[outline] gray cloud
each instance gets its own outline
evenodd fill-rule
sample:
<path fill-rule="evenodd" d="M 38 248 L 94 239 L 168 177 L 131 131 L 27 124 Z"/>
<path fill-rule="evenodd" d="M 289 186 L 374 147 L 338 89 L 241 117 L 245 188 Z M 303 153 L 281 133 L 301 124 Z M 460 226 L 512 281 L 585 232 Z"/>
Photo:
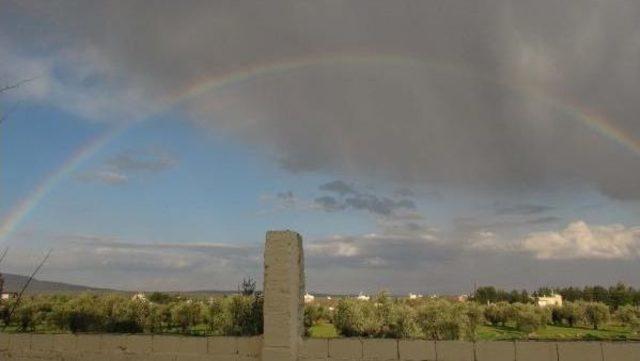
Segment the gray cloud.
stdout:
<path fill-rule="evenodd" d="M 331 212 L 348 209 L 360 210 L 364 210 L 376 215 L 383 216 L 391 216 L 398 211 L 407 210 L 415 210 L 416 206 L 415 202 L 409 199 L 404 198 L 398 199 L 378 196 L 370 192 L 357 189 L 354 185 L 350 185 L 340 180 L 336 180 L 319 186 L 319 190 L 336 194 L 338 198 L 331 196 L 325 196 L 317 197 L 314 201 L 316 208 Z"/>
<path fill-rule="evenodd" d="M 258 75 L 245 82 L 193 97 L 183 103 L 198 124 L 261 145 L 291 171 L 329 171 L 384 178 L 418 186 L 425 183 L 505 189 L 552 187 L 569 179 L 593 185 L 607 195 L 621 199 L 640 198 L 638 147 L 614 140 L 579 116 L 580 108 L 594 109 L 601 117 L 589 116 L 590 123 L 602 118 L 631 139 L 639 139 L 640 46 L 638 21 L 640 3 L 628 1 L 611 3 L 545 0 L 530 2 L 495 0 L 474 4 L 465 1 L 405 2 L 391 6 L 386 1 L 318 2 L 279 1 L 258 4 L 219 2 L 135 2 L 2 0 L 3 57 L 21 59 L 21 72 L 37 69 L 48 74 L 70 74 L 64 78 L 50 76 L 36 99 L 53 99 L 86 116 L 115 113 L 111 109 L 122 108 L 121 114 L 145 114 L 207 79 L 220 78 L 245 66 Z M 0 70 L 13 74 L 16 69 L 3 66 Z M 18 21 L 29 22 L 29 27 L 15 26 Z"/>
<path fill-rule="evenodd" d="M 496 210 L 496 214 L 501 215 L 533 215 L 546 212 L 554 209 L 554 207 L 545 205 L 531 204 L 519 204 L 505 207 L 500 207 Z"/>
<path fill-rule="evenodd" d="M 325 184 L 320 185 L 319 188 L 320 190 L 330 192 L 334 192 L 342 196 L 349 194 L 357 194 L 354 187 L 340 180 L 334 180 L 336 181 L 329 182 Z"/>

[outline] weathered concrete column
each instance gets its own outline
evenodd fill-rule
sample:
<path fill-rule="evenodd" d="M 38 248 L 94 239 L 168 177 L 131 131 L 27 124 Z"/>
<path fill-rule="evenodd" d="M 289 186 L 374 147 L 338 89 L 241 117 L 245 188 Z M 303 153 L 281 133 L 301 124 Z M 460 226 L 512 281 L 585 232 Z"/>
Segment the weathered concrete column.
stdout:
<path fill-rule="evenodd" d="M 302 238 L 298 233 L 291 231 L 268 231 L 266 237 L 264 264 L 264 333 L 263 340 L 262 361 L 296 361 L 304 330 L 303 320 L 304 312 L 304 303 L 303 296 L 305 288 L 304 275 L 304 261 L 302 243 Z"/>

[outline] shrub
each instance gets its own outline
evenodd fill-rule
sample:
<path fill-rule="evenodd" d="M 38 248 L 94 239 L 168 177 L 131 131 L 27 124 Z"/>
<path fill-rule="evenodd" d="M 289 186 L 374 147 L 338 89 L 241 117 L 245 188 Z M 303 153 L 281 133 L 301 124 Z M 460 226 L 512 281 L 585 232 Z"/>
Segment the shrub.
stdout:
<path fill-rule="evenodd" d="M 585 318 L 585 311 L 583 303 L 573 302 L 565 302 L 559 309 L 561 321 L 566 323 L 571 327 L 573 327 L 580 323 L 584 322 Z"/>
<path fill-rule="evenodd" d="M 610 317 L 610 312 L 608 306 L 602 303 L 598 302 L 592 302 L 590 303 L 586 303 L 584 307 L 585 316 L 586 322 L 593 326 L 594 330 L 597 330 L 600 325 L 609 321 Z"/>
<path fill-rule="evenodd" d="M 615 318 L 622 323 L 627 326 L 631 328 L 633 332 L 640 332 L 640 307 L 635 307 L 631 305 L 626 305 L 621 307 L 616 311 Z"/>
<path fill-rule="evenodd" d="M 487 305 L 484 309 L 484 318 L 494 326 L 502 325 L 503 326 L 509 321 L 509 317 L 511 313 L 509 304 L 505 302 L 499 302 L 499 303 Z"/>
<path fill-rule="evenodd" d="M 514 319 L 517 329 L 524 332 L 529 333 L 533 332 L 546 325 L 551 319 L 551 312 L 549 309 L 537 307 L 530 304 L 525 304 L 517 303 L 512 305 L 512 311 L 514 315 Z"/>
<path fill-rule="evenodd" d="M 465 321 L 459 305 L 454 305 L 449 302 L 441 300 L 427 301 L 418 311 L 417 320 L 418 325 L 422 330 L 427 338 L 437 340 L 455 340 L 460 339 L 463 333 L 465 325 Z"/>
<path fill-rule="evenodd" d="M 382 323 L 373 303 L 369 302 L 350 299 L 344 299 L 339 301 L 335 309 L 333 320 L 335 326 L 342 335 L 347 337 L 360 336 L 372 336 L 380 333 Z"/>
<path fill-rule="evenodd" d="M 238 296 L 227 298 L 227 303 L 226 308 L 229 315 L 229 322 L 225 331 L 226 335 L 246 336 L 262 334 L 263 330 L 263 299 L 261 295 L 245 296 Z"/>
<path fill-rule="evenodd" d="M 484 315 L 484 311 L 482 307 L 475 303 L 470 303 L 466 305 L 466 314 L 465 312 L 466 320 L 466 333 L 468 338 L 473 341 L 476 341 L 477 337 L 477 330 L 485 321 Z"/>

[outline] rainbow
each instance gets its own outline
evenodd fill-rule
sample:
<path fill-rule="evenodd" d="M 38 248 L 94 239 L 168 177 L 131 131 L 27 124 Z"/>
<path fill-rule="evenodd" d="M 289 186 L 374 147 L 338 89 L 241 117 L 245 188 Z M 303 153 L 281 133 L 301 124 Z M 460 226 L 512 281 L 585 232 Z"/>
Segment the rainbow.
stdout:
<path fill-rule="evenodd" d="M 221 75 L 200 79 L 161 100 L 159 109 L 148 117 L 162 113 L 196 97 L 263 77 L 272 76 L 319 66 L 377 64 L 381 65 L 423 67 L 442 72 L 451 72 L 458 76 L 485 80 L 540 99 L 571 115 L 598 133 L 617 143 L 634 154 L 640 157 L 640 141 L 621 129 L 612 121 L 592 109 L 543 94 L 540 90 L 506 83 L 475 74 L 469 69 L 444 62 L 426 61 L 416 58 L 394 54 L 366 53 L 334 53 L 330 54 L 320 54 L 253 65 L 233 69 Z M 73 173 L 77 168 L 137 122 L 130 122 L 107 131 L 80 148 L 56 169 L 43 178 L 39 185 L 26 197 L 11 209 L 0 225 L 0 243 L 6 242 L 9 237 L 38 205 L 43 198 L 63 180 Z"/>
<path fill-rule="evenodd" d="M 114 138 L 127 129 L 121 126 L 105 132 L 79 148 L 59 167 L 45 176 L 41 182 L 20 202 L 14 207 L 10 211 L 0 226 L 0 242 L 5 242 L 7 238 L 20 224 L 31 211 L 37 206 L 40 201 L 64 179 L 76 170 L 78 166 L 91 157 Z"/>

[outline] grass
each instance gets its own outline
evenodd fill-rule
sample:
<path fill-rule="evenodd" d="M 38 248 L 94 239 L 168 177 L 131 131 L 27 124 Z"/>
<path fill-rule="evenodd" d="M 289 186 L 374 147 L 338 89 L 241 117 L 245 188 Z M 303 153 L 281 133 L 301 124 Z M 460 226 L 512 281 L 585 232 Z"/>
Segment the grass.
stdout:
<path fill-rule="evenodd" d="M 627 340 L 640 341 L 640 335 L 634 334 L 627 328 L 614 324 L 610 324 L 599 330 L 593 330 L 592 328 L 549 325 L 530 334 L 519 331 L 511 326 L 495 326 L 485 325 L 480 327 L 478 333 L 478 339 L 484 341 L 511 340 L 555 340 L 559 341 L 578 340 L 610 340 L 614 341 L 618 340 L 622 341 Z M 331 338 L 340 337 L 337 331 L 331 323 L 322 322 L 310 328 L 309 333 L 311 338 Z"/>
<path fill-rule="evenodd" d="M 337 331 L 333 324 L 324 322 L 320 322 L 309 329 L 309 333 L 310 337 L 315 338 L 335 338 L 339 336 Z"/>

